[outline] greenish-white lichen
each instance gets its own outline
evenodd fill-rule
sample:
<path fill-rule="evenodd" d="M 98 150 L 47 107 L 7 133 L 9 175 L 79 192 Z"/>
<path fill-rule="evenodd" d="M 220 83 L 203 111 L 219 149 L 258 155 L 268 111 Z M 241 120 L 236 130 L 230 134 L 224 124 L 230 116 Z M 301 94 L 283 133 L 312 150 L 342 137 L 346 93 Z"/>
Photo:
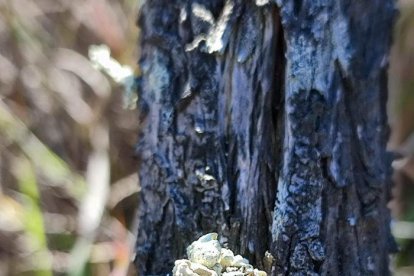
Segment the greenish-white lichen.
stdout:
<path fill-rule="evenodd" d="M 218 237 L 217 233 L 210 233 L 201 237 L 196 241 L 193 242 L 187 249 L 188 261 L 187 259 L 177 260 L 173 270 L 173 276 L 194 276 L 198 275 L 207 276 L 243 276 L 247 275 L 252 276 L 267 276 L 266 272 L 254 268 L 248 261 L 248 260 L 239 255 L 235 255 L 231 250 L 222 247 L 218 241 Z"/>

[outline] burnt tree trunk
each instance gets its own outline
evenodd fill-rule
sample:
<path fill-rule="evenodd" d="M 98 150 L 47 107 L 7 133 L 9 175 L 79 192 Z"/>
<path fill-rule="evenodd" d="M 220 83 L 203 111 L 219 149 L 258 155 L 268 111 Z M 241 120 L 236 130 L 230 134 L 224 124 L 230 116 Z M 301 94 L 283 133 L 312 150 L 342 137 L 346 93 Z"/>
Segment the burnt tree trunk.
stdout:
<path fill-rule="evenodd" d="M 191 241 L 208 232 L 218 232 L 225 244 L 234 251 L 275 275 L 389 275 L 389 254 L 393 247 L 389 226 L 389 212 L 386 207 L 390 188 L 390 156 L 385 149 L 389 131 L 386 114 L 388 54 L 394 13 L 394 0 L 284 0 L 147 0 L 140 13 L 142 81 L 139 98 L 141 133 L 137 150 L 141 160 L 139 173 L 141 186 L 136 264 L 141 275 L 165 275 L 172 270 L 174 260 L 185 256 L 185 249 Z M 263 259 L 267 250 L 275 257 L 272 266 L 267 268 Z"/>

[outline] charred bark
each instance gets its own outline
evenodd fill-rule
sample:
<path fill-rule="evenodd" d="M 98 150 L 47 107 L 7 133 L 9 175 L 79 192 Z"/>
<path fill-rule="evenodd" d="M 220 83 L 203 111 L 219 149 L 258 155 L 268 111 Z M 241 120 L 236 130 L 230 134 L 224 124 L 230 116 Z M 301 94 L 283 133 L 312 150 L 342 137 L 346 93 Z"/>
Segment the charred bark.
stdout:
<path fill-rule="evenodd" d="M 387 91 L 387 62 L 394 11 L 393 0 L 361 1 L 342 0 L 338 1 L 269 1 L 215 0 L 193 1 L 152 0 L 145 3 L 140 14 L 142 81 L 139 98 L 141 132 L 137 150 L 141 160 L 139 173 L 141 186 L 136 264 L 141 274 L 168 274 L 175 259 L 182 258 L 189 243 L 206 232 L 216 231 L 227 246 L 260 267 L 265 267 L 264 254 L 269 250 L 274 257 L 271 274 L 374 275 L 389 275 L 388 256 L 394 245 L 389 230 L 389 212 L 386 207 L 390 186 L 390 155 L 384 150 L 389 135 L 385 107 Z"/>

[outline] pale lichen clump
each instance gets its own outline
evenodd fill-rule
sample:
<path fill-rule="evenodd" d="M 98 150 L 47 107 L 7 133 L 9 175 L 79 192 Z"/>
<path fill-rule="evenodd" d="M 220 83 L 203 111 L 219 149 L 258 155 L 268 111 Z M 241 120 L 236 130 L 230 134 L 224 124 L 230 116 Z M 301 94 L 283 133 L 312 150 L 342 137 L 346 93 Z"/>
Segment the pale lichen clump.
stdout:
<path fill-rule="evenodd" d="M 249 264 L 248 260 L 239 255 L 235 255 L 231 250 L 222 248 L 219 242 L 217 233 L 210 233 L 201 237 L 196 241 L 193 242 L 187 249 L 188 261 L 187 259 L 183 259 L 175 261 L 175 265 L 173 271 L 173 276 L 195 276 L 199 275 L 204 276 L 246 276 L 244 275 L 253 276 L 267 276 L 266 272 L 255 269 Z"/>

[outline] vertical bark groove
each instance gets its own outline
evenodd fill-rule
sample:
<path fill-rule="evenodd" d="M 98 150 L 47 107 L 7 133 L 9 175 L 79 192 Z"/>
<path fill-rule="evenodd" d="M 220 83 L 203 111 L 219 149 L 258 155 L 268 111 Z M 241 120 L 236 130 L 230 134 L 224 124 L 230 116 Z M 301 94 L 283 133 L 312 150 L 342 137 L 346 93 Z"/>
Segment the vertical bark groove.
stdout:
<path fill-rule="evenodd" d="M 137 242 L 137 265 L 142 274 L 163 274 L 171 270 L 174 259 L 183 257 L 184 248 L 194 239 L 209 231 L 219 232 L 223 242 L 232 249 L 247 257 L 262 268 L 265 251 L 270 249 L 271 237 L 270 228 L 275 201 L 277 172 L 280 147 L 279 138 L 275 134 L 281 111 L 280 88 L 283 78 L 283 47 L 281 43 L 279 18 L 275 4 L 259 6 L 253 1 L 178 1 L 156 0 L 146 2 L 141 13 L 140 24 L 142 31 L 142 55 L 140 64 L 143 69 L 140 106 L 149 106 L 147 113 L 142 115 L 142 129 L 137 150 L 140 157 L 141 207 L 139 211 L 139 230 Z"/>
<path fill-rule="evenodd" d="M 141 131 L 137 151 L 141 160 L 139 173 L 141 186 L 136 264 L 141 274 L 163 275 L 171 271 L 174 259 L 183 257 L 186 246 L 193 240 L 210 231 L 218 232 L 224 244 L 263 269 L 265 252 L 270 251 L 275 258 L 272 275 L 388 275 L 388 255 L 393 246 L 389 230 L 389 213 L 386 206 L 389 194 L 390 158 L 385 149 L 388 133 L 385 105 L 387 58 L 394 12 L 394 0 L 357 1 L 345 0 L 335 1 L 197 0 L 151 0 L 143 5 L 140 17 L 142 85 L 139 97 Z"/>

